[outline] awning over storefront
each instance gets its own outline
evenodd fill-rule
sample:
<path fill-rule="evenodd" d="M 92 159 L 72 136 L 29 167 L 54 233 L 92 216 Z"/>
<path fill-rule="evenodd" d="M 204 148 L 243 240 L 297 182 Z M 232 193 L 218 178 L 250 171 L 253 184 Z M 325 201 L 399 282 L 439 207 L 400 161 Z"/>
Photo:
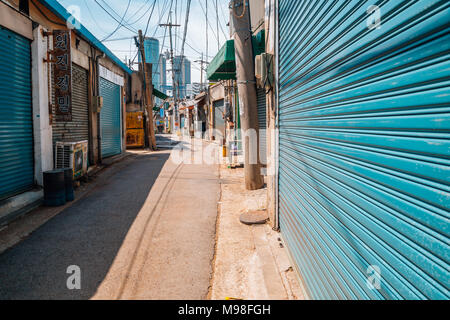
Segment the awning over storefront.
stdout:
<path fill-rule="evenodd" d="M 214 58 L 209 65 L 207 69 L 207 76 L 209 80 L 225 80 L 236 79 L 236 72 L 235 55 L 234 40 L 228 40 L 220 50 Z"/>
<path fill-rule="evenodd" d="M 234 40 L 228 40 L 220 50 L 214 58 L 209 65 L 207 69 L 207 74 L 208 80 L 212 81 L 225 80 L 236 80 L 236 74 L 235 51 Z M 253 50 L 254 56 L 259 55 L 265 52 L 265 31 L 261 30 L 259 33 L 252 37 L 253 46 Z"/>
<path fill-rule="evenodd" d="M 154 96 L 163 100 L 165 100 L 169 97 L 167 95 L 154 88 L 153 89 L 153 94 Z"/>

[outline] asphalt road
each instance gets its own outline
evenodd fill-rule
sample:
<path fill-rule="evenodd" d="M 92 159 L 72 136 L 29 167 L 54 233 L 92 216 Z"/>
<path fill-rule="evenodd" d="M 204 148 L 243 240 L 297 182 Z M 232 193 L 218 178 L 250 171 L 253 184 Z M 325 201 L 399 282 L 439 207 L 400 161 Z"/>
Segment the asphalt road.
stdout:
<path fill-rule="evenodd" d="M 17 245 L 0 255 L 0 299 L 204 299 L 207 295 L 211 276 L 214 251 L 217 204 L 220 190 L 217 165 L 196 164 L 177 164 L 169 159 L 171 149 L 152 153 L 139 153 L 108 169 L 102 175 L 103 183 L 81 199 L 42 226 Z M 81 289 L 68 289 L 67 282 L 73 283 L 73 273 L 67 273 L 69 266 L 79 267 Z M 168 140 L 159 138 L 167 145 Z"/>

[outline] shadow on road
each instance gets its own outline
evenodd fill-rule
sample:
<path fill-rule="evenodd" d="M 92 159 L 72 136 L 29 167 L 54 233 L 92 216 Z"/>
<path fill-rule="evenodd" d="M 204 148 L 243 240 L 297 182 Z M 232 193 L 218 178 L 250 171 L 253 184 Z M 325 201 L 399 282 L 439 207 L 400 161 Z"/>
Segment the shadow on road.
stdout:
<path fill-rule="evenodd" d="M 62 212 L 38 229 L 21 243 L 0 255 L 0 299 L 88 299 L 94 295 L 99 285 L 105 277 L 117 254 L 133 222 L 140 211 L 153 185 L 165 163 L 169 157 L 169 153 L 138 154 L 134 160 L 126 160 L 122 169 L 105 172 L 110 175 L 105 183 L 92 191 L 84 198 Z M 66 283 L 69 276 L 66 272 L 70 265 L 80 266 L 81 272 L 81 290 L 68 290 Z"/>

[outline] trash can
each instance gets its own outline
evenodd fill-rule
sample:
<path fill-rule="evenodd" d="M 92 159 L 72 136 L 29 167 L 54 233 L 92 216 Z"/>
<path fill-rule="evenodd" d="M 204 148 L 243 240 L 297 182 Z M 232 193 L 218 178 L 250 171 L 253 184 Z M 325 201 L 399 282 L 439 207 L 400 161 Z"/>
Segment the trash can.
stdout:
<path fill-rule="evenodd" d="M 69 168 L 64 168 L 64 173 L 65 187 L 66 201 L 73 201 L 74 199 L 73 177 L 73 169 Z"/>
<path fill-rule="evenodd" d="M 66 204 L 66 198 L 65 181 L 64 170 L 60 169 L 55 170 L 47 171 L 43 173 L 44 190 L 44 205 L 49 206 L 60 206 Z"/>

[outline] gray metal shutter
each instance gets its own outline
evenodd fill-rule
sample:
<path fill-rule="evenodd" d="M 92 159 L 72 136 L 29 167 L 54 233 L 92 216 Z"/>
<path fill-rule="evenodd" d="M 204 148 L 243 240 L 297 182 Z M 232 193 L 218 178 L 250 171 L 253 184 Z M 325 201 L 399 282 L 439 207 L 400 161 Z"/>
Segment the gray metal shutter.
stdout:
<path fill-rule="evenodd" d="M 280 87 L 279 98 L 279 202 L 280 228 L 301 275 L 308 295 L 315 299 L 449 299 L 449 295 L 450 175 L 450 23 L 449 0 L 397 1 L 377 1 L 381 11 L 381 28 L 372 28 L 372 20 L 367 13 L 370 1 L 312 1 L 280 1 L 279 14 L 279 83 Z"/>
<path fill-rule="evenodd" d="M 5 28 L 0 26 L 0 142 L 0 200 L 31 188 L 34 182 L 32 107 L 31 96 L 31 64 L 30 41 Z"/>
<path fill-rule="evenodd" d="M 257 88 L 257 110 L 258 114 L 259 134 L 259 148 L 260 148 L 259 152 L 261 161 L 263 164 L 267 164 L 267 148 L 266 131 L 267 127 L 266 123 L 266 94 L 264 88 Z"/>
<path fill-rule="evenodd" d="M 100 113 L 101 135 L 101 148 L 102 158 L 120 154 L 122 149 L 121 142 L 121 117 L 120 86 L 117 85 L 103 78 L 100 78 L 100 94 L 103 98 L 103 106 Z"/>
<path fill-rule="evenodd" d="M 60 141 L 68 141 L 72 142 L 88 140 L 89 136 L 89 118 L 88 111 L 89 113 L 88 102 L 88 72 L 84 69 L 76 64 L 72 64 L 72 121 L 68 122 L 62 122 L 54 121 L 52 126 L 53 134 L 53 142 Z M 55 118 L 55 112 L 54 114 L 54 120 Z M 54 94 L 53 99 L 54 101 Z"/>
<path fill-rule="evenodd" d="M 222 98 L 221 100 L 215 101 L 213 102 L 214 112 L 214 128 L 222 134 L 222 138 L 225 138 L 225 128 L 224 111 L 225 113 L 224 105 L 224 101 Z M 217 141 L 219 137 L 216 137 Z"/>

